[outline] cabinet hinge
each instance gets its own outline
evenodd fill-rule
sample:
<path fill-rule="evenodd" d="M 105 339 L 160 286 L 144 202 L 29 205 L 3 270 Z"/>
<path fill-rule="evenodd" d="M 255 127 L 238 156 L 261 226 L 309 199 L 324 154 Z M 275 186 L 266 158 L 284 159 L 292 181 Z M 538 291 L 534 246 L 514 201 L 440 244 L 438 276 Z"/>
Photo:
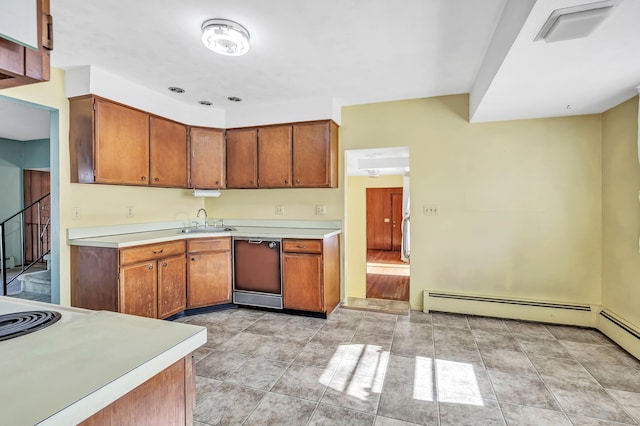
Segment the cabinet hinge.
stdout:
<path fill-rule="evenodd" d="M 95 111 L 97 109 L 96 106 L 96 102 L 94 98 L 93 103 L 93 110 Z"/>

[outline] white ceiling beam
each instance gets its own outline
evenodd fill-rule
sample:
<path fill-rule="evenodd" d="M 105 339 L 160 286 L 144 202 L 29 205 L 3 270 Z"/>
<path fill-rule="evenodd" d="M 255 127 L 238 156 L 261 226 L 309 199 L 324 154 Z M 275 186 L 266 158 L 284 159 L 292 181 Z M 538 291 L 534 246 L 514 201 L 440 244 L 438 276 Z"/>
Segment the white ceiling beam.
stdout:
<path fill-rule="evenodd" d="M 538 0 L 519 0 L 517 1 L 507 1 L 504 9 L 495 31 L 493 37 L 476 78 L 475 82 L 470 93 L 469 108 L 469 121 L 473 122 L 474 117 L 481 104 L 484 97 L 503 63 L 513 44 L 522 29 L 532 10 Z"/>

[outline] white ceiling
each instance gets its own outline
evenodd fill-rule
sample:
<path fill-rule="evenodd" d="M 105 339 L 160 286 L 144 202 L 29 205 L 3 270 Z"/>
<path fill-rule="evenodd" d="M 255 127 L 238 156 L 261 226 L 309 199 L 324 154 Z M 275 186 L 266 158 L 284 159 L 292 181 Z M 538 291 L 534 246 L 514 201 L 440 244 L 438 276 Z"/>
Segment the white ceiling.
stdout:
<path fill-rule="evenodd" d="M 200 100 L 209 100 L 218 108 L 230 109 L 325 98 L 331 98 L 345 105 L 473 92 L 479 74 L 487 80 L 486 91 L 482 91 L 471 121 L 483 121 L 599 113 L 636 94 L 640 79 L 640 0 L 622 0 L 603 24 L 588 38 L 557 43 L 533 42 L 535 35 L 553 9 L 591 2 L 596 0 L 375 0 L 327 0 L 319 2 L 245 0 L 233 2 L 190 0 L 177 1 L 117 0 L 102 2 L 79 0 L 55 0 L 51 5 L 54 18 L 54 48 L 51 65 L 65 69 L 86 65 L 96 66 L 140 85 L 193 105 Z M 247 56 L 223 57 L 207 50 L 200 41 L 200 24 L 211 17 L 235 20 L 250 30 L 252 47 Z M 531 5 L 511 35 L 499 30 L 515 21 L 501 18 L 506 6 Z M 507 46 L 503 56 L 496 59 L 486 52 L 497 46 Z M 182 86 L 187 92 L 178 96 L 167 91 L 167 86 Z M 226 96 L 241 96 L 243 103 L 230 103 Z M 7 125 L 0 121 L 0 132 Z"/>
<path fill-rule="evenodd" d="M 20 141 L 24 141 L 40 139 L 48 139 L 50 136 L 50 114 L 49 110 L 39 108 L 5 98 L 0 95 L 0 138 L 10 139 Z"/>

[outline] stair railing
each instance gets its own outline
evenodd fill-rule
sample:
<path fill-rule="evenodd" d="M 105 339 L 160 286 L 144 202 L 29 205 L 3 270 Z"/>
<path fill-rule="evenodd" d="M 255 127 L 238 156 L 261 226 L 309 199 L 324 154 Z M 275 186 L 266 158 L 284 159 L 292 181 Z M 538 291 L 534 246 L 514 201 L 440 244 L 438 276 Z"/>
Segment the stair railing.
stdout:
<path fill-rule="evenodd" d="M 7 219 L 0 224 L 0 289 L 0 295 L 7 295 L 9 285 L 21 275 L 43 259 L 45 255 L 49 253 L 50 249 L 44 247 L 44 240 L 50 227 L 50 216 L 43 226 L 41 211 L 47 209 L 50 204 L 50 194 L 46 194 Z M 20 228 L 19 234 L 22 259 L 19 273 L 8 280 L 7 253 L 7 248 L 6 244 L 7 234 L 7 224 L 16 219 L 19 220 Z M 34 207 L 36 208 L 37 214 L 37 234 L 38 238 L 36 252 L 29 264 L 25 265 L 26 256 L 25 243 L 25 212 Z"/>

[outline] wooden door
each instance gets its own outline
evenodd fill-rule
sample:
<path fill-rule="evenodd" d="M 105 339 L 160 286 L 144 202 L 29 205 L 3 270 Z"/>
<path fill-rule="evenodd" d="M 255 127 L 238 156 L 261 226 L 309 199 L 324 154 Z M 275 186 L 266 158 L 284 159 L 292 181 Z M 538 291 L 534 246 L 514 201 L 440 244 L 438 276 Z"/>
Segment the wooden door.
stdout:
<path fill-rule="evenodd" d="M 50 250 L 51 246 L 50 238 L 51 234 L 50 213 L 50 196 L 41 201 L 40 206 L 36 205 L 25 210 L 24 223 L 25 227 L 24 234 L 24 256 L 23 263 L 29 264 Z M 24 207 L 28 206 L 50 193 L 50 172 L 46 171 L 25 170 L 23 176 L 24 200 Z M 40 216 L 40 226 L 38 226 L 38 213 Z"/>
<path fill-rule="evenodd" d="M 394 234 L 401 231 L 394 228 L 393 197 L 399 197 L 399 204 L 400 212 L 396 214 L 400 217 L 396 219 L 396 228 L 400 228 L 402 213 L 402 187 L 394 188 L 367 188 L 366 192 L 367 230 L 367 249 L 388 250 L 395 250 Z M 395 238 L 401 243 L 401 235 Z"/>
<path fill-rule="evenodd" d="M 257 129 L 240 129 L 238 130 L 228 130 L 226 136 L 226 142 L 227 188 L 257 188 Z"/>
<path fill-rule="evenodd" d="M 186 308 L 186 259 L 185 254 L 168 258 L 158 260 L 158 279 L 157 318 L 165 318 L 182 311 Z"/>
<path fill-rule="evenodd" d="M 272 126 L 258 129 L 258 186 L 264 188 L 287 188 L 292 186 L 291 180 L 292 174 L 292 125 L 284 126 Z"/>
<path fill-rule="evenodd" d="M 190 128 L 190 146 L 191 156 L 190 160 L 191 164 L 190 170 L 191 174 L 191 187 L 201 189 L 216 189 L 225 188 L 225 154 L 224 131 L 216 129 L 198 128 Z"/>
<path fill-rule="evenodd" d="M 186 188 L 188 185 L 188 174 L 187 157 L 188 153 L 187 142 L 187 127 L 182 124 L 168 120 L 159 117 L 151 116 L 149 121 L 150 131 L 150 184 L 156 186 Z"/>
<path fill-rule="evenodd" d="M 188 285 L 187 289 L 188 299 L 188 308 L 207 306 L 231 302 L 232 274 L 231 251 L 188 253 Z"/>
<path fill-rule="evenodd" d="M 322 278 L 322 255 L 294 253 L 283 253 L 283 306 L 287 309 L 293 309 L 317 312 L 323 312 L 324 308 Z"/>
<path fill-rule="evenodd" d="M 157 281 L 156 260 L 145 262 L 128 266 L 120 266 L 119 285 L 119 312 L 127 314 L 156 318 L 157 314 Z"/>
<path fill-rule="evenodd" d="M 392 250 L 401 250 L 402 242 L 402 228 L 403 206 L 403 196 L 402 192 L 398 193 L 391 193 L 391 215 L 392 229 L 391 242 Z"/>
<path fill-rule="evenodd" d="M 148 185 L 149 175 L 149 114 L 101 99 L 95 99 L 95 148 L 94 152 L 95 170 L 95 181 L 101 183 L 141 185 Z"/>

